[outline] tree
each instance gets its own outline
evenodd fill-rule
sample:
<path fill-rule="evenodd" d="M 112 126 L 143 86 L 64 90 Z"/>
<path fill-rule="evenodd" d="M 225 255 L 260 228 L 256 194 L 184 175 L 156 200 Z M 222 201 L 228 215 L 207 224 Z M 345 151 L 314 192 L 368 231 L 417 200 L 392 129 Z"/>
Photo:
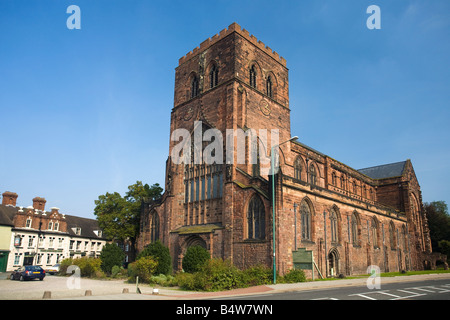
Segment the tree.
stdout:
<path fill-rule="evenodd" d="M 112 244 L 106 243 L 101 252 L 100 258 L 101 260 L 101 267 L 104 272 L 108 274 L 111 274 L 112 268 L 115 266 L 121 266 L 124 261 L 125 255 L 123 251 L 115 244 Z"/>
<path fill-rule="evenodd" d="M 448 212 L 447 204 L 443 201 L 435 201 L 430 203 L 425 203 L 424 206 L 427 214 L 428 224 L 430 230 L 430 234 L 431 242 L 433 250 L 439 251 L 439 241 L 444 240 L 450 241 L 450 216 Z"/>
<path fill-rule="evenodd" d="M 100 226 L 107 237 L 114 241 L 118 241 L 122 243 L 129 241 L 131 249 L 135 250 L 136 239 L 138 235 L 139 231 L 141 204 L 143 199 L 150 199 L 154 201 L 158 200 L 161 196 L 163 190 L 157 183 L 150 186 L 147 184 L 143 185 L 142 181 L 137 181 L 135 184 L 128 186 L 128 191 L 123 198 L 118 192 L 108 193 L 99 196 L 98 200 L 95 200 L 96 207 L 94 211 Z"/>
<path fill-rule="evenodd" d="M 152 243 L 147 246 L 143 251 L 139 253 L 137 259 L 150 256 L 158 262 L 158 264 L 154 273 L 160 275 L 158 274 L 163 274 L 168 275 L 171 271 L 171 258 L 169 248 L 164 246 L 159 240 Z"/>
<path fill-rule="evenodd" d="M 192 246 L 188 248 L 182 262 L 183 269 L 186 273 L 187 272 L 193 273 L 199 271 L 201 267 L 205 264 L 206 261 L 210 260 L 210 253 L 206 249 L 202 247 L 197 245 L 198 246 Z"/>

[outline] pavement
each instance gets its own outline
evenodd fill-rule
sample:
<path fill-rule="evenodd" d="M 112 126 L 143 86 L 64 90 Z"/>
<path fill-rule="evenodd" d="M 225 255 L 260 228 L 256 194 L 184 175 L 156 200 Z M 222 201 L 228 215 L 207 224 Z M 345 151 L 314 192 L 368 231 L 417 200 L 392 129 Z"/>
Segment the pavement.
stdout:
<path fill-rule="evenodd" d="M 27 281 L 27 287 L 28 295 L 24 295 L 24 284 L 19 281 L 0 281 L 0 299 L 6 299 L 10 300 L 21 299 L 29 299 L 36 300 L 43 299 L 43 288 L 38 286 L 46 284 L 46 291 L 51 291 L 51 300 L 194 300 L 217 299 L 229 299 L 235 296 L 245 297 L 247 295 L 251 301 L 251 296 L 277 293 L 293 291 L 303 291 L 330 288 L 353 286 L 366 286 L 368 278 L 350 279 L 343 279 L 286 284 L 264 285 L 218 292 L 202 292 L 184 291 L 173 288 L 167 288 L 155 287 L 144 284 L 138 286 L 140 293 L 136 293 L 136 284 L 129 284 L 121 280 L 102 280 L 82 279 L 83 286 L 76 290 L 60 289 L 62 281 L 67 281 L 68 277 L 49 276 L 43 281 Z M 385 277 L 381 278 L 381 283 L 406 282 L 434 279 L 450 279 L 450 273 L 438 274 L 416 275 L 392 277 Z M 0 279 L 9 279 L 9 273 L 0 273 Z M 157 289 L 157 294 L 154 294 L 154 289 Z"/>

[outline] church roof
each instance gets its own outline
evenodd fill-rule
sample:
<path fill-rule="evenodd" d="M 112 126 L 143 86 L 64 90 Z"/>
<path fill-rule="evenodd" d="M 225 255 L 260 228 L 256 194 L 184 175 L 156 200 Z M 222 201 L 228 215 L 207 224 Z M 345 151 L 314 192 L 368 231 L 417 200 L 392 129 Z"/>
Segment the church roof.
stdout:
<path fill-rule="evenodd" d="M 386 178 L 402 176 L 406 166 L 407 161 L 401 161 L 403 162 L 398 162 L 372 167 L 357 170 L 359 172 L 373 179 L 382 179 Z"/>

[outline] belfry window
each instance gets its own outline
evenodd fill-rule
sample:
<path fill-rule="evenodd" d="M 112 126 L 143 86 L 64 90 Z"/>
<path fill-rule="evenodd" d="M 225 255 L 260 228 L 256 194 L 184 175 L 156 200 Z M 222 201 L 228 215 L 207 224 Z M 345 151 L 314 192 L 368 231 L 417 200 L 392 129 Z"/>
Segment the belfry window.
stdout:
<path fill-rule="evenodd" d="M 266 90 L 267 96 L 270 96 L 268 97 L 273 98 L 273 95 L 272 80 L 270 75 L 267 79 L 266 84 Z"/>
<path fill-rule="evenodd" d="M 210 79 L 210 88 L 213 88 L 218 85 L 218 67 L 217 69 L 216 65 L 213 65 L 210 71 L 210 75 L 209 73 Z"/>
<path fill-rule="evenodd" d="M 248 239 L 261 240 L 265 238 L 265 212 L 264 205 L 260 197 L 256 195 L 251 200 L 249 204 L 247 215 L 248 229 L 247 227 L 248 233 Z"/>
<path fill-rule="evenodd" d="M 250 68 L 250 85 L 251 87 L 256 88 L 256 76 L 257 78 L 256 69 L 254 65 Z"/>
<path fill-rule="evenodd" d="M 199 84 L 198 77 L 195 75 L 194 75 L 191 81 L 191 98 L 192 98 L 196 97 L 199 93 Z"/>

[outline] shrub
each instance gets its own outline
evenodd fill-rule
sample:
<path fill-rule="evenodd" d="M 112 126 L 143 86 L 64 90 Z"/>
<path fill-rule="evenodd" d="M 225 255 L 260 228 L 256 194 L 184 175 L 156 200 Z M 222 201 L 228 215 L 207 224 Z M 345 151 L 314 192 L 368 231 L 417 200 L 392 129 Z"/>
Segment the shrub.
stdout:
<path fill-rule="evenodd" d="M 115 244 L 105 244 L 101 252 L 100 258 L 101 260 L 101 269 L 110 276 L 113 267 L 118 265 L 122 265 L 123 261 L 124 261 L 125 255 L 123 251 Z"/>
<path fill-rule="evenodd" d="M 81 276 L 84 277 L 91 277 L 96 276 L 97 272 L 100 271 L 101 261 L 101 260 L 97 258 L 93 258 L 84 257 L 76 259 L 73 260 L 73 264 L 78 266 L 80 268 Z"/>
<path fill-rule="evenodd" d="M 159 263 L 155 272 L 157 274 L 163 274 L 167 275 L 171 273 L 171 258 L 169 249 L 166 247 L 159 240 L 152 243 L 145 248 L 137 257 L 137 259 L 150 256 Z"/>
<path fill-rule="evenodd" d="M 258 285 L 271 284 L 273 280 L 273 269 L 265 267 L 261 265 L 257 265 L 259 266 L 254 266 L 243 271 L 243 282 L 244 282 L 246 286 L 254 286 Z"/>
<path fill-rule="evenodd" d="M 71 258 L 65 258 L 67 259 L 63 259 L 60 264 L 59 275 L 65 275 L 67 274 L 67 270 L 70 265 L 73 265 L 73 259 Z"/>
<path fill-rule="evenodd" d="M 201 266 L 200 272 L 195 273 L 196 288 L 207 291 L 212 291 L 229 290 L 235 288 L 242 287 L 242 272 L 237 268 L 228 260 L 224 261 L 221 259 L 211 259 L 206 261 L 202 267 Z"/>
<path fill-rule="evenodd" d="M 288 271 L 288 272 L 283 278 L 283 282 L 287 283 L 291 283 L 306 282 L 306 277 L 304 271 L 299 269 L 292 269 Z"/>
<path fill-rule="evenodd" d="M 208 251 L 204 248 L 200 246 L 192 246 L 187 249 L 187 250 L 182 262 L 183 270 L 190 273 L 198 272 L 203 265 L 204 265 L 206 261 L 210 259 L 210 255 Z"/>
<path fill-rule="evenodd" d="M 142 282 L 148 283 L 150 280 L 152 275 L 155 271 L 157 268 L 158 262 L 156 261 L 151 257 L 141 257 L 141 258 L 137 260 L 133 263 L 129 265 L 129 269 L 131 274 L 131 276 L 135 280 L 137 275 L 139 277 L 139 281 Z"/>

